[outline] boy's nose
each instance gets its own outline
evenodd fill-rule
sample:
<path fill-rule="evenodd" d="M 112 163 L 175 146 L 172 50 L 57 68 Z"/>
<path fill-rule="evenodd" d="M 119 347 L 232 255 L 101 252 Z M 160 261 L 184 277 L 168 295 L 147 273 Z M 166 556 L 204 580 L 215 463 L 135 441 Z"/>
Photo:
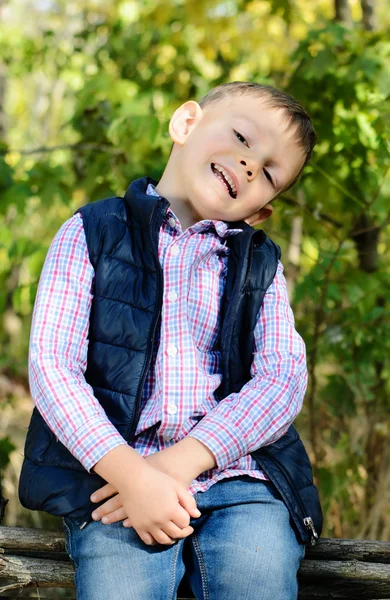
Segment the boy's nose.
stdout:
<path fill-rule="evenodd" d="M 247 174 L 250 178 L 251 177 L 253 173 L 252 171 L 247 169 Z M 241 164 L 245 166 L 246 167 L 247 167 L 247 163 L 243 160 L 241 160 Z"/>

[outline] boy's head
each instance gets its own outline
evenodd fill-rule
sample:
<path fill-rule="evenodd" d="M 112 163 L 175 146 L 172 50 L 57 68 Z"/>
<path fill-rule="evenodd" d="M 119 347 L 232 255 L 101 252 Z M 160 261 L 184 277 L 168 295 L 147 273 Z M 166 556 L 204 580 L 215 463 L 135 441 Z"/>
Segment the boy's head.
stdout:
<path fill-rule="evenodd" d="M 234 82 L 215 87 L 198 103 L 191 101 L 185 103 L 176 110 L 170 121 L 169 132 L 174 143 L 169 161 L 157 188 L 158 192 L 167 197 L 184 218 L 188 217 L 187 225 L 202 219 L 232 221 L 245 220 L 252 225 L 265 221 L 272 213 L 271 201 L 294 184 L 310 158 L 317 137 L 307 113 L 291 96 L 274 88 L 253 83 Z"/>

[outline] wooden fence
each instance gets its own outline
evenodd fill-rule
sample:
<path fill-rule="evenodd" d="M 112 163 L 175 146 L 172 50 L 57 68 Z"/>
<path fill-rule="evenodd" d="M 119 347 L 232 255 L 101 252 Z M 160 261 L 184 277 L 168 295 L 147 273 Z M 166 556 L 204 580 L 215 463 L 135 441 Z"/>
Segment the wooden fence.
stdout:
<path fill-rule="evenodd" d="M 390 600 L 390 543 L 386 542 L 359 540 L 330 539 L 320 539 L 315 548 L 308 548 L 299 571 L 299 598 L 303 600 L 325 599 Z M 0 526 L 0 596 L 12 589 L 28 587 L 73 587 L 74 566 L 65 551 L 65 534 L 34 529 Z M 189 598 L 194 597 L 183 582 L 179 591 L 179 598 Z"/>

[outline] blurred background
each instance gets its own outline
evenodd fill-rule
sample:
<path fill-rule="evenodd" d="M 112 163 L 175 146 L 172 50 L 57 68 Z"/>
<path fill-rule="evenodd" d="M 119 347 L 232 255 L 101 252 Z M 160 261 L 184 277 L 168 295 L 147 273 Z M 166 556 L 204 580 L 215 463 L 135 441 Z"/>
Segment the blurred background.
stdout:
<path fill-rule="evenodd" d="M 9 499 L 3 524 L 61 529 L 60 520 L 42 513 L 25 511 L 17 500 L 17 486 L 32 403 L 28 390 L 27 358 L 30 323 L 39 276 L 50 243 L 59 226 L 81 205 L 110 195 L 122 194 L 132 179 L 146 175 L 159 179 L 170 149 L 167 126 L 170 115 L 185 99 L 200 99 L 211 87 L 227 81 L 248 80 L 275 85 L 294 95 L 310 112 L 320 139 L 312 160 L 300 182 L 276 202 L 273 218 L 263 228 L 281 247 L 297 328 L 306 342 L 310 381 L 304 405 L 296 423 L 310 455 L 325 514 L 324 536 L 390 540 L 390 445 L 389 441 L 390 373 L 390 256 L 389 252 L 390 176 L 389 147 L 390 119 L 390 13 L 387 0 L 189 0 L 113 0 L 0 0 L 0 469 L 3 495 Z"/>

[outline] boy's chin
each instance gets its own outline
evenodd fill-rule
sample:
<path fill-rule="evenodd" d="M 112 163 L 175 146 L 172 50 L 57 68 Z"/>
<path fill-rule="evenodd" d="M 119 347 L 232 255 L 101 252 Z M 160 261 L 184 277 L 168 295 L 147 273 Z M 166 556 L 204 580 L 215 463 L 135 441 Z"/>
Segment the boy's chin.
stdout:
<path fill-rule="evenodd" d="M 231 203 L 234 203 L 234 199 L 218 184 L 201 187 L 199 184 L 194 190 L 194 201 L 189 200 L 193 208 L 199 216 L 199 220 L 227 221 L 236 220 L 231 218 Z"/>

